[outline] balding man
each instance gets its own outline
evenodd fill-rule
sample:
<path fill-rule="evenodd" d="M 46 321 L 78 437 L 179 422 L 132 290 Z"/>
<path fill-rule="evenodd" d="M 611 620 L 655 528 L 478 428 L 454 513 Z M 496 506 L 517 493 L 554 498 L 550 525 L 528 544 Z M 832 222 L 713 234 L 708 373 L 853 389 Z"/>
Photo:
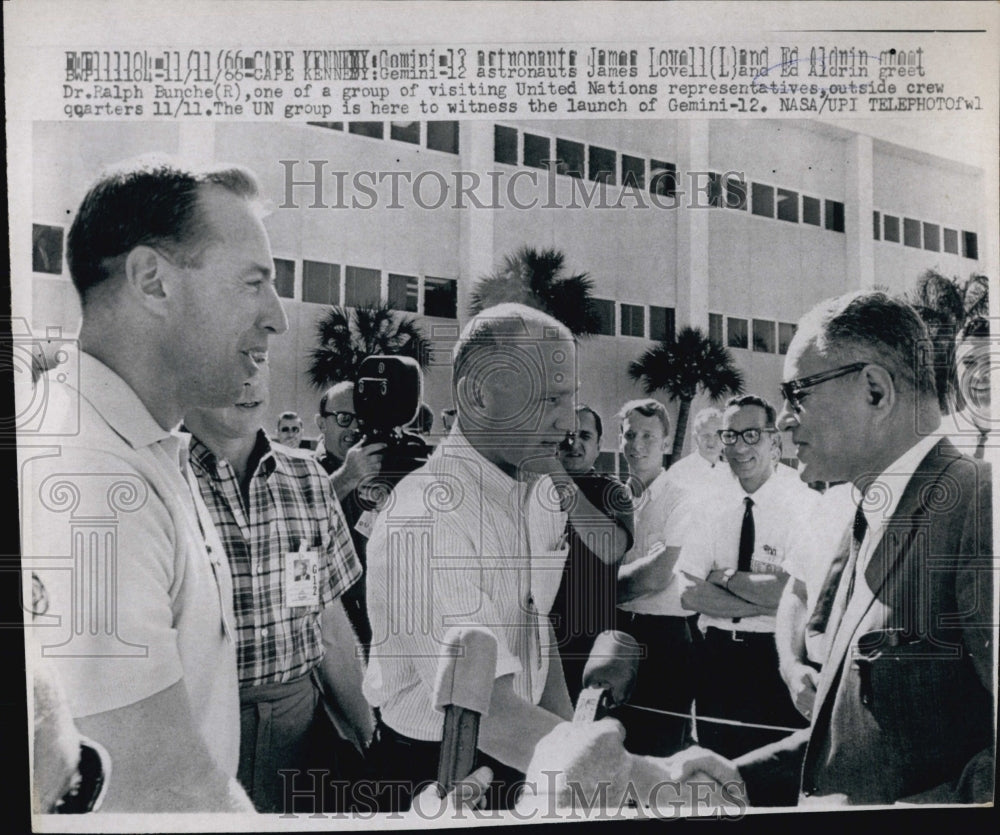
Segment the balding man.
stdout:
<path fill-rule="evenodd" d="M 59 456 L 31 459 L 24 470 L 25 554 L 76 558 L 73 586 L 57 571 L 45 578 L 54 614 L 66 628 L 47 631 L 42 642 L 65 687 L 78 728 L 107 748 L 116 769 L 102 809 L 109 811 L 228 811 L 253 809 L 235 779 L 239 741 L 239 713 L 230 572 L 218 535 L 186 469 L 187 446 L 175 430 L 188 407 L 231 405 L 265 358 L 270 337 L 288 328 L 273 280 L 273 261 L 253 175 L 240 168 L 188 170 L 166 163 L 134 163 L 103 175 L 84 198 L 68 234 L 68 263 L 82 306 L 80 389 L 71 393 L 79 409 L 79 430 L 62 438 Z M 80 525 L 95 527 L 93 535 L 80 535 Z"/>
<path fill-rule="evenodd" d="M 544 473 L 564 473 L 556 457 L 557 447 L 574 425 L 576 347 L 568 329 L 549 316 L 524 306 L 507 304 L 485 310 L 468 322 L 455 347 L 452 386 L 458 409 L 458 423 L 422 468 L 404 478 L 396 487 L 391 504 L 378 515 L 368 547 L 368 611 L 374 632 L 364 692 L 381 713 L 376 754 L 381 779 L 399 782 L 399 797 L 390 797 L 386 808 L 407 807 L 410 791 L 436 775 L 443 717 L 434 707 L 435 677 L 449 626 L 481 625 L 497 637 L 498 657 L 490 707 L 480 726 L 479 747 L 509 788 L 527 766 L 536 742 L 572 711 L 557 654 L 550 658 L 551 630 L 546 615 L 561 574 L 560 542 L 567 520 Z M 493 805 L 513 803 L 512 788 Z"/>
<path fill-rule="evenodd" d="M 733 762 L 705 750 L 687 754 L 675 780 L 707 772 L 722 784 L 741 781 L 753 806 L 924 803 L 992 804 L 994 793 L 996 638 L 993 613 L 995 566 L 992 544 L 991 467 L 958 452 L 949 440 L 939 438 L 940 414 L 926 329 L 915 310 L 878 292 L 851 294 L 821 303 L 801 320 L 786 357 L 779 428 L 789 430 L 796 445 L 803 481 L 850 481 L 863 497 L 846 540 L 848 555 L 833 591 L 827 624 L 828 650 L 818 682 L 811 727 L 775 744 L 748 753 Z M 548 757 L 545 767 L 577 773 L 582 759 L 564 745 L 562 757 Z"/>

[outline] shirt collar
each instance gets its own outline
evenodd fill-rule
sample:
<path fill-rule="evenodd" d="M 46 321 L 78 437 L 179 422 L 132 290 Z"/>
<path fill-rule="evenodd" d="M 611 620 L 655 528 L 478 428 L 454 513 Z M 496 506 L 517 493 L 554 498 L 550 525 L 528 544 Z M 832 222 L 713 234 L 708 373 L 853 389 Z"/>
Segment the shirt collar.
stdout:
<path fill-rule="evenodd" d="M 102 362 L 86 352 L 80 353 L 81 396 L 85 398 L 115 432 L 119 435 L 134 449 L 140 449 L 179 436 L 159 425 L 139 397 L 123 378 Z"/>
<path fill-rule="evenodd" d="M 273 448 L 269 439 L 263 429 L 259 429 L 255 446 L 248 462 L 254 466 L 254 476 L 260 471 L 269 476 L 275 469 L 283 469 L 273 453 Z M 204 471 L 215 477 L 219 477 L 219 457 L 194 435 L 186 435 L 190 444 L 189 450 L 190 458 Z"/>
<path fill-rule="evenodd" d="M 868 524 L 869 532 L 881 529 L 886 521 L 892 517 L 896 510 L 904 491 L 905 486 L 923 460 L 940 439 L 934 436 L 925 436 L 889 465 L 872 484 L 882 482 L 883 488 L 866 495 L 862 505 Z M 852 488 L 852 495 L 856 503 L 862 498 L 856 488 Z"/>
<path fill-rule="evenodd" d="M 505 495 L 510 495 L 512 491 L 519 490 L 523 485 L 508 475 L 495 464 L 484 457 L 462 433 L 456 423 L 449 434 L 442 441 L 433 455 L 445 455 L 449 457 L 462 459 L 477 467 L 479 471 L 483 474 L 484 486 L 500 491 Z"/>

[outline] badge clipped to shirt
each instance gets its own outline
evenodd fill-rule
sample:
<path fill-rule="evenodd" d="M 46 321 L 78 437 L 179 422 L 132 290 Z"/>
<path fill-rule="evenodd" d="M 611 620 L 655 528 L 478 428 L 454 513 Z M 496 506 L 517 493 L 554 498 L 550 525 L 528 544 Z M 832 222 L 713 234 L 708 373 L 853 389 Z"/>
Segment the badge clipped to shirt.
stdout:
<path fill-rule="evenodd" d="M 301 607 L 314 607 L 319 605 L 319 562 L 318 551 L 308 550 L 304 540 L 298 552 L 287 552 L 285 556 L 284 577 L 286 608 Z"/>
<path fill-rule="evenodd" d="M 377 513 L 366 509 L 359 517 L 355 525 L 355 530 L 363 536 L 370 539 Z"/>

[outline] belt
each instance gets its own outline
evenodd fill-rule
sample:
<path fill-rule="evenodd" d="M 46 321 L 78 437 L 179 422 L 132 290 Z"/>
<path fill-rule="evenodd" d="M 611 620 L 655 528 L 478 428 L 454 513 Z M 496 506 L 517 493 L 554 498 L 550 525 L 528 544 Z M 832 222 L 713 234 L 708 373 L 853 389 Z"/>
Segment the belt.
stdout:
<path fill-rule="evenodd" d="M 774 642 L 774 633 L 768 632 L 755 632 L 721 629 L 717 627 L 708 627 L 706 631 L 706 638 L 721 638 L 734 643 L 745 643 L 758 642 L 762 640 Z"/>

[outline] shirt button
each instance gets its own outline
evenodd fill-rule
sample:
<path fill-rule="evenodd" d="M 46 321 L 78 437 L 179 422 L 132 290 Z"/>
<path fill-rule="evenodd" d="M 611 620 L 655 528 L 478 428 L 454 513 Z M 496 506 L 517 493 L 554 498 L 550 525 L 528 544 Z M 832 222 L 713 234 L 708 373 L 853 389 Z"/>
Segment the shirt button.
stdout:
<path fill-rule="evenodd" d="M 267 627 L 260 629 L 260 633 L 262 637 L 267 637 L 269 631 Z"/>
<path fill-rule="evenodd" d="M 863 704 L 867 706 L 870 705 L 871 701 L 871 696 L 867 693 L 862 696 L 861 700 Z"/>

